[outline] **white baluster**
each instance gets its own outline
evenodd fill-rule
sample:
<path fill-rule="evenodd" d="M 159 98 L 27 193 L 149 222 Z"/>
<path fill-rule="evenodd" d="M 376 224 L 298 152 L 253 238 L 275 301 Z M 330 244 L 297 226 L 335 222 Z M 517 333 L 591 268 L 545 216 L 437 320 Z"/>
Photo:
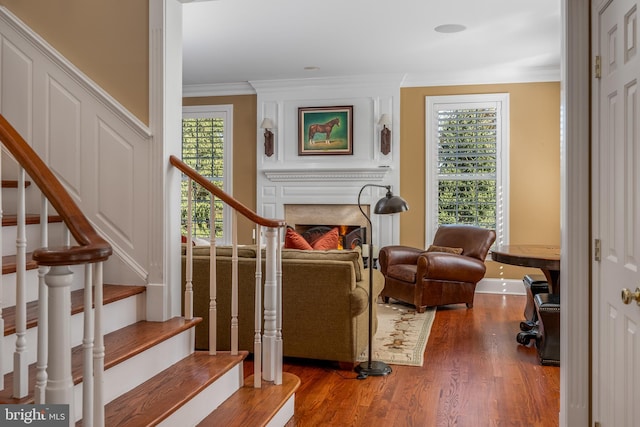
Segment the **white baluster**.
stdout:
<path fill-rule="evenodd" d="M 50 404 L 69 404 L 70 421 L 75 419 L 73 391 L 73 382 L 71 372 L 70 305 L 70 290 L 73 278 L 73 274 L 68 266 L 53 266 L 45 277 L 46 283 L 49 288 L 49 340 L 48 377 L 45 395 L 45 401 Z"/>
<path fill-rule="evenodd" d="M 104 367 L 105 351 L 103 327 L 103 262 L 94 264 L 94 310 L 95 343 L 94 348 L 94 427 L 104 427 L 105 423 L 104 400 Z"/>
<path fill-rule="evenodd" d="M 210 193 L 210 258 L 210 274 L 209 279 L 210 287 L 209 291 L 210 295 L 209 300 L 209 354 L 214 356 L 217 352 L 217 279 L 216 246 L 215 223 L 216 218 L 215 205 L 215 196 Z"/>
<path fill-rule="evenodd" d="M 277 234 L 274 228 L 268 227 L 265 232 L 266 236 L 266 251 L 265 274 L 264 297 L 264 326 L 263 349 L 263 378 L 267 381 L 274 381 L 275 377 L 275 373 L 276 353 L 275 349 L 276 337 L 276 302 L 277 298 L 276 281 L 276 244 Z"/>
<path fill-rule="evenodd" d="M 45 276 L 49 270 L 49 267 L 40 265 L 38 269 L 38 319 L 37 342 L 37 353 L 35 394 L 34 398 L 36 403 L 41 404 L 45 404 L 45 391 L 47 379 L 47 369 L 48 347 L 47 343 L 48 337 L 48 289 L 45 283 Z M 40 247 L 48 247 L 48 201 L 43 194 L 41 198 L 40 215 Z"/>
<path fill-rule="evenodd" d="M 275 362 L 275 377 L 274 381 L 276 385 L 282 384 L 283 362 L 283 351 L 282 328 L 282 244 L 282 227 L 278 227 L 277 232 L 276 261 L 276 329 Z"/>
<path fill-rule="evenodd" d="M 255 330 L 254 339 L 254 388 L 261 388 L 262 382 L 262 324 L 262 274 L 261 227 L 256 224 L 255 236 L 256 234 L 256 262 L 255 285 L 255 293 L 254 310 L 255 314 L 254 319 Z"/>
<path fill-rule="evenodd" d="M 192 181 L 189 177 L 188 181 L 187 202 L 187 227 L 186 250 L 186 255 L 185 278 L 186 282 L 185 287 L 184 304 L 185 318 L 189 320 L 193 319 L 193 286 L 192 282 L 193 266 L 192 229 L 192 192 L 194 191 L 192 188 Z"/>
<path fill-rule="evenodd" d="M 237 212 L 234 210 L 231 216 L 232 244 L 232 277 L 231 284 L 232 288 L 231 299 L 231 355 L 238 355 L 238 265 L 237 242 Z"/>
<path fill-rule="evenodd" d="M 93 301 L 92 294 L 92 287 L 93 283 L 92 272 L 92 264 L 85 264 L 84 291 L 84 318 L 83 349 L 83 410 L 82 414 L 83 420 L 83 426 L 92 427 L 93 423 L 94 374 L 93 371 L 94 323 L 92 305 Z"/>
<path fill-rule="evenodd" d="M 21 167 L 18 172 L 17 223 L 16 252 L 16 347 L 14 353 L 14 372 L 13 397 L 20 398 L 27 396 L 28 392 L 28 371 L 26 329 L 26 244 L 25 183 L 25 171 Z"/>

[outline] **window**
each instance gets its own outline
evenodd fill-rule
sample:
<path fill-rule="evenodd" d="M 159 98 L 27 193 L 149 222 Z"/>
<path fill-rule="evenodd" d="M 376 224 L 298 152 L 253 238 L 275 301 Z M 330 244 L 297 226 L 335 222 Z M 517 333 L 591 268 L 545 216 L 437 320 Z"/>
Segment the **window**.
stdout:
<path fill-rule="evenodd" d="M 427 97 L 426 142 L 426 241 L 431 242 L 439 225 L 455 223 L 475 225 L 496 230 L 496 244 L 508 243 L 507 229 L 508 183 L 508 94 Z"/>
<path fill-rule="evenodd" d="M 232 106 L 201 106 L 199 107 L 183 107 L 182 132 L 182 160 L 203 176 L 228 193 L 232 194 L 231 167 Z M 199 186 L 194 184 L 196 191 L 193 196 L 192 205 L 193 217 L 192 234 L 198 238 L 210 240 L 210 193 Z M 217 198 L 215 204 L 215 234 L 217 243 L 228 244 L 229 228 L 229 217 L 228 208 Z M 181 209 L 181 222 L 182 234 L 186 236 L 187 220 L 187 193 L 188 179 L 183 177 L 181 189 L 182 198 Z"/>

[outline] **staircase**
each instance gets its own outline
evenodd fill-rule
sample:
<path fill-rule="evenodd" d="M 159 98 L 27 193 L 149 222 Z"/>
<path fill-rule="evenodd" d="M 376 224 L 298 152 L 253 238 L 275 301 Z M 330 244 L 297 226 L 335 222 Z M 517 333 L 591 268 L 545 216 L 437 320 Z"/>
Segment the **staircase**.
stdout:
<path fill-rule="evenodd" d="M 74 277 L 70 292 L 70 323 L 72 395 L 70 405 L 74 416 L 68 425 L 145 426 L 204 426 L 217 425 L 240 426 L 284 425 L 293 416 L 295 392 L 299 385 L 299 379 L 293 375 L 281 372 L 281 384 L 267 382 L 252 376 L 245 378 L 243 364 L 248 355 L 247 351 L 210 353 L 193 350 L 193 328 L 202 319 L 175 317 L 165 321 L 152 322 L 146 320 L 146 286 L 119 284 L 103 284 L 101 316 L 101 328 L 104 334 L 104 358 L 87 358 L 86 341 L 88 295 L 93 299 L 95 291 L 85 295 L 82 264 L 72 268 Z M 39 247 L 37 238 L 40 228 L 40 215 L 26 215 L 27 252 L 24 272 L 20 273 L 19 257 L 10 243 L 20 241 L 19 223 L 14 215 L 4 215 L 2 219 L 3 267 L 1 303 L 4 328 L 1 358 L 4 388 L 0 393 L 0 404 L 39 404 L 36 392 L 37 367 L 36 362 L 41 302 L 38 292 L 38 283 L 43 273 L 31 251 Z M 12 354 L 18 347 L 16 320 L 20 316 L 16 307 L 16 284 L 22 274 L 26 280 L 26 358 L 28 362 L 28 391 L 24 397 L 15 398 Z M 61 216 L 47 215 L 50 236 L 48 247 L 67 246 L 69 237 Z M 97 406 L 87 401 L 84 386 L 87 382 L 83 368 L 88 364 L 104 364 L 104 374 L 97 368 L 87 384 L 99 383 L 103 386 L 88 394 L 105 403 Z M 4 200 L 21 199 L 13 194 L 20 186 L 13 181 L 2 180 Z M 39 191 L 26 182 L 27 191 Z M 100 339 L 96 338 L 95 348 L 100 352 Z"/>

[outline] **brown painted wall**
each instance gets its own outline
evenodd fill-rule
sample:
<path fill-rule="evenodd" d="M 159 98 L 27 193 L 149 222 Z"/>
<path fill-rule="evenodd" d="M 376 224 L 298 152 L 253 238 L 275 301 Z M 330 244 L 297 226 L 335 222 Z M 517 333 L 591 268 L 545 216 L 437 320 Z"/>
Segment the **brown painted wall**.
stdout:
<path fill-rule="evenodd" d="M 143 122 L 148 124 L 149 116 L 149 77 L 148 50 L 149 15 L 148 0 L 0 0 L 0 5 L 5 6 L 89 77 Z"/>
<path fill-rule="evenodd" d="M 400 216 L 401 226 L 400 240 L 402 244 L 424 248 L 425 224 L 425 96 L 489 93 L 510 93 L 510 202 L 509 206 L 510 222 L 510 243 L 560 244 L 560 82 L 540 83 L 401 88 L 401 144 L 400 175 L 402 196 L 410 203 L 410 210 Z M 489 262 L 487 277 L 522 278 L 522 269 L 516 269 Z"/>
<path fill-rule="evenodd" d="M 242 95 L 238 96 L 200 97 L 183 98 L 183 106 L 214 105 L 233 105 L 233 196 L 249 208 L 255 211 L 257 198 L 256 189 L 256 171 L 257 167 L 256 160 L 256 144 L 257 126 L 256 122 L 257 112 L 257 97 L 253 95 Z M 238 226 L 238 239 L 240 244 L 248 244 L 252 242 L 252 234 L 253 224 L 241 217 Z"/>

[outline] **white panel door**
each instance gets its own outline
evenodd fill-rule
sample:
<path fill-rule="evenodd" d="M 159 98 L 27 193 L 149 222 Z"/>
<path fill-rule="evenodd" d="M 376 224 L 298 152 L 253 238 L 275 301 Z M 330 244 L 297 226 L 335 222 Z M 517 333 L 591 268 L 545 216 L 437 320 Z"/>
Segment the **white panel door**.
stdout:
<path fill-rule="evenodd" d="M 640 418 L 636 409 L 640 399 L 640 342 L 638 330 L 640 323 L 640 306 L 634 301 L 624 303 L 621 297 L 624 288 L 634 291 L 640 284 L 640 131 L 639 127 L 640 101 L 638 86 L 640 75 L 640 59 L 638 55 L 637 4 L 629 0 L 613 0 L 605 3 L 592 12 L 597 14 L 594 41 L 595 55 L 601 55 L 601 77 L 594 86 L 595 117 L 594 148 L 593 153 L 594 237 L 601 240 L 601 261 L 594 261 L 594 354 L 593 369 L 594 391 L 594 421 L 599 421 L 602 427 L 630 427 L 640 425 Z"/>

